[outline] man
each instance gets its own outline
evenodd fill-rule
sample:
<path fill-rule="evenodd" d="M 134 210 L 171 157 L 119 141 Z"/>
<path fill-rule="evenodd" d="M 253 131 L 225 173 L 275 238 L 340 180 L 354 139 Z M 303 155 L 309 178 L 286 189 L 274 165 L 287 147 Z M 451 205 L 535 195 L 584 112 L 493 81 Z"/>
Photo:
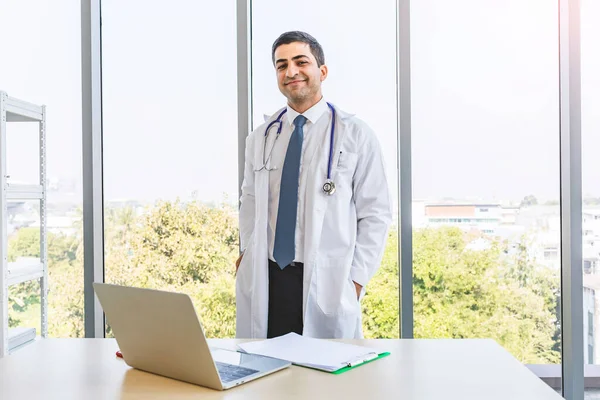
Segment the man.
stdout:
<path fill-rule="evenodd" d="M 391 210 L 387 180 L 379 142 L 373 132 L 364 122 L 327 103 L 322 95 L 321 86 L 328 73 L 322 48 L 312 36 L 302 32 L 286 32 L 273 43 L 272 56 L 280 91 L 288 100 L 287 107 L 280 110 L 248 136 L 246 143 L 246 161 L 240 208 L 240 227 L 242 254 L 236 263 L 237 329 L 236 336 L 242 338 L 271 338 L 292 332 L 318 338 L 361 338 L 362 332 L 360 300 L 364 294 L 364 288 L 380 265 L 391 218 Z"/>

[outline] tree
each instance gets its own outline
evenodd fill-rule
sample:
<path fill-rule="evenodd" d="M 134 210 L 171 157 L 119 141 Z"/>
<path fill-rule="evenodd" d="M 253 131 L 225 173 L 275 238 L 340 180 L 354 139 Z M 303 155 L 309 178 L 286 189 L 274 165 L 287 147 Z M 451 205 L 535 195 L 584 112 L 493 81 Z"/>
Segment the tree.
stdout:
<path fill-rule="evenodd" d="M 417 338 L 493 338 L 521 361 L 529 363 L 554 363 L 560 360 L 560 332 L 556 310 L 559 293 L 559 281 L 557 272 L 535 264 L 528 256 L 529 243 L 524 237 L 517 247 L 487 238 L 491 243 L 483 250 L 474 250 L 467 245 L 482 236 L 464 233 L 457 228 L 420 229 L 413 232 L 413 269 L 414 333 Z M 105 210 L 105 258 L 107 282 L 125 285 L 175 291 L 189 294 L 199 314 L 207 337 L 233 337 L 235 333 L 235 286 L 234 263 L 238 253 L 237 211 L 231 206 L 212 207 L 198 202 L 184 203 L 178 201 L 158 203 L 140 212 L 130 207 Z M 83 269 L 81 236 L 49 235 L 50 312 L 49 319 L 50 336 L 83 336 Z M 397 227 L 391 227 L 381 266 L 369 284 L 363 302 L 363 325 L 365 336 L 371 338 L 392 338 L 398 336 L 398 250 Z M 11 257 L 26 256 L 39 256 L 39 229 L 20 229 L 10 246 Z M 21 312 L 27 312 L 35 302 L 35 288 L 22 288 L 11 304 L 17 304 Z"/>
<path fill-rule="evenodd" d="M 183 292 L 190 295 L 201 318 L 207 337 L 233 337 L 235 333 L 235 289 L 234 266 L 239 247 L 236 211 L 230 206 L 210 207 L 199 202 L 183 203 L 177 202 L 160 202 L 145 211 L 144 215 L 137 219 L 137 223 L 130 221 L 132 213 L 126 209 L 110 213 L 112 219 L 107 223 L 106 281 L 118 284 Z M 123 234 L 123 214 L 129 221 L 127 234 Z"/>
<path fill-rule="evenodd" d="M 77 238 L 49 233 L 47 234 L 49 287 L 48 293 L 49 323 L 48 329 L 51 336 L 83 336 L 83 277 L 81 265 L 77 259 Z M 38 281 L 29 281 L 10 288 L 9 295 L 9 306 L 14 312 L 14 316 L 9 317 L 9 327 L 20 326 L 22 320 L 17 316 L 29 313 L 34 305 L 40 304 L 40 287 Z M 9 262 L 14 262 L 20 257 L 40 257 L 40 228 L 29 227 L 31 228 L 21 228 L 10 241 L 8 246 Z M 65 329 L 65 322 L 67 325 L 79 326 L 79 328 Z"/>
<path fill-rule="evenodd" d="M 367 286 L 365 295 L 362 302 L 363 328 L 365 337 L 370 338 L 397 338 L 399 334 L 399 284 L 398 275 L 399 271 L 398 264 L 398 242 L 397 227 L 393 227 L 388 234 L 388 238 L 381 266 Z"/>
<path fill-rule="evenodd" d="M 520 207 L 526 207 L 533 206 L 538 204 L 537 198 L 535 196 L 531 195 L 528 195 L 524 197 L 524 198 L 521 202 Z"/>
<path fill-rule="evenodd" d="M 537 266 L 528 259 L 525 244 L 514 254 L 510 254 L 504 244 L 495 241 L 488 250 L 469 250 L 467 244 L 476 238 L 455 228 L 444 227 L 437 229 L 426 229 L 415 231 L 413 237 L 413 272 L 414 336 L 424 338 L 493 338 L 523 362 L 534 363 L 560 362 L 559 353 L 556 348 L 558 277 L 553 271 Z M 398 297 L 390 294 L 397 293 L 398 269 L 393 254 L 398 246 L 390 237 L 382 266 L 367 288 L 363 312 L 365 332 L 366 337 L 398 337 Z"/>

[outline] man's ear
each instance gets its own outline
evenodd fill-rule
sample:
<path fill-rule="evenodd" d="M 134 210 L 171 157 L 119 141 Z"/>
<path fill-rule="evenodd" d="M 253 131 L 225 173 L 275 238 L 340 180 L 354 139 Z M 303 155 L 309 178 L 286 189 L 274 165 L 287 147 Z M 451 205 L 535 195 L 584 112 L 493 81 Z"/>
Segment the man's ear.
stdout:
<path fill-rule="evenodd" d="M 320 67 L 321 73 L 320 81 L 323 82 L 327 77 L 328 73 L 328 69 L 326 65 L 323 65 Z"/>

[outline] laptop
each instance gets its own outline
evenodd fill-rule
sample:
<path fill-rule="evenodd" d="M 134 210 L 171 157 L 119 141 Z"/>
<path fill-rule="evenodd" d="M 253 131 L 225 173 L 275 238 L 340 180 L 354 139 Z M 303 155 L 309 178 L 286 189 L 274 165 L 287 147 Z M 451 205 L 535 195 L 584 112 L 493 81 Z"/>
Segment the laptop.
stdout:
<path fill-rule="evenodd" d="M 98 283 L 93 283 L 94 289 L 109 322 L 125 362 L 131 367 L 148 372 L 218 390 L 226 390 L 291 366 L 290 362 L 268 357 L 209 347 L 200 322 L 190 298 L 187 294 Z"/>

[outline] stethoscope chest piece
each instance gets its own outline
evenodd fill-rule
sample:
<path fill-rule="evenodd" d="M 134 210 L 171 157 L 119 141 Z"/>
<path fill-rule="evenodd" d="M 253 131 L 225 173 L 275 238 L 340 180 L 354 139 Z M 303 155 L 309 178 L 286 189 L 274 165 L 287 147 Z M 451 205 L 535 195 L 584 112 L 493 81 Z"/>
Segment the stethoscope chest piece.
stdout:
<path fill-rule="evenodd" d="M 323 188 L 324 193 L 328 195 L 331 195 L 335 193 L 336 189 L 334 182 L 330 180 L 328 180 L 328 181 L 324 183 Z"/>

